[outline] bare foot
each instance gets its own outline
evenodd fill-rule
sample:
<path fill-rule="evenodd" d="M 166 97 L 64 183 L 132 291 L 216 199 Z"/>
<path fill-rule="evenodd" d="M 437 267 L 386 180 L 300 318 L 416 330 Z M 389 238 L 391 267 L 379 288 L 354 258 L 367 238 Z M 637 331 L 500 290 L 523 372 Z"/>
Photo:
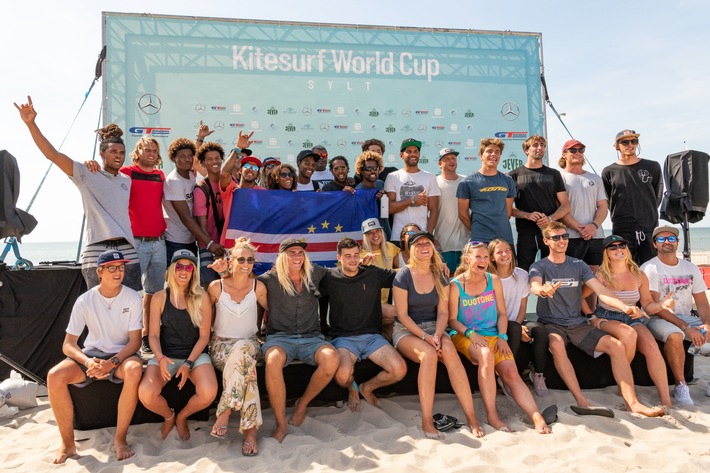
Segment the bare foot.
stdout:
<path fill-rule="evenodd" d="M 378 398 L 374 395 L 373 391 L 370 387 L 369 383 L 362 383 L 359 388 L 360 393 L 365 400 L 370 404 L 376 407 L 380 407 L 380 403 Z"/>
<path fill-rule="evenodd" d="M 492 426 L 495 429 L 499 431 L 506 432 L 515 432 L 515 430 L 510 427 L 505 423 L 498 417 L 494 417 L 496 418 L 489 418 L 488 420 L 488 424 Z"/>
<path fill-rule="evenodd" d="M 77 452 L 75 444 L 70 445 L 72 446 L 68 446 L 62 445 L 57 452 L 55 459 L 53 461 L 54 464 L 62 464 L 69 458 L 77 456 Z"/>
<path fill-rule="evenodd" d="M 175 424 L 175 412 L 171 408 L 172 412 L 172 413 L 171 417 L 165 419 L 161 427 L 161 435 L 162 439 L 165 439 L 169 434 L 173 428 Z"/>
<path fill-rule="evenodd" d="M 358 412 L 360 409 L 360 393 L 354 382 L 348 389 L 348 400 L 347 404 L 349 408 L 352 412 Z"/>
<path fill-rule="evenodd" d="M 180 440 L 185 441 L 189 440 L 190 436 L 190 433 L 186 417 L 182 417 L 181 414 L 178 414 L 175 419 L 175 423 L 178 433 Z"/>
<path fill-rule="evenodd" d="M 293 425 L 297 427 L 301 425 L 305 419 L 307 405 L 302 405 L 300 397 L 295 403 L 295 409 L 291 416 L 290 421 L 289 419 L 289 424 Z"/>
<path fill-rule="evenodd" d="M 665 415 L 665 411 L 662 406 L 650 407 L 645 406 L 639 402 L 629 406 L 630 410 L 635 413 L 649 417 L 657 417 Z"/>
<path fill-rule="evenodd" d="M 538 412 L 534 413 L 532 418 L 536 431 L 541 434 L 548 434 L 552 433 L 550 428 L 545 421 L 542 415 Z"/>
<path fill-rule="evenodd" d="M 132 457 L 136 454 L 129 447 L 127 443 L 115 443 L 114 446 L 117 461 L 121 461 Z"/>
<path fill-rule="evenodd" d="M 285 426 L 279 426 L 278 423 L 275 429 L 272 433 L 272 438 L 276 439 L 281 444 L 283 440 L 288 433 L 287 431 L 287 427 Z"/>
<path fill-rule="evenodd" d="M 422 420 L 422 430 L 426 438 L 434 440 L 444 440 L 445 435 L 437 430 L 432 421 L 427 422 Z"/>
<path fill-rule="evenodd" d="M 471 417 L 467 417 L 467 425 L 463 426 L 466 428 L 475 436 L 473 437 L 480 438 L 485 436 L 485 432 L 481 427 L 479 422 L 475 414 Z"/>

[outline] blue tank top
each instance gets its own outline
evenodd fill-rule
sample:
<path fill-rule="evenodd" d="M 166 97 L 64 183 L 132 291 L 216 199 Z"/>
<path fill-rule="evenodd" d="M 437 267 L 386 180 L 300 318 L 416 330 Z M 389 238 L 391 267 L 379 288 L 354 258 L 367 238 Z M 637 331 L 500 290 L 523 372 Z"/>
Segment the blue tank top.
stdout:
<path fill-rule="evenodd" d="M 486 336 L 498 336 L 497 321 L 498 317 L 496 303 L 496 299 L 490 274 L 486 273 L 487 284 L 483 292 L 477 296 L 470 296 L 466 294 L 458 278 L 453 279 L 460 292 L 457 319 L 469 329 L 472 329 L 481 335 Z"/>

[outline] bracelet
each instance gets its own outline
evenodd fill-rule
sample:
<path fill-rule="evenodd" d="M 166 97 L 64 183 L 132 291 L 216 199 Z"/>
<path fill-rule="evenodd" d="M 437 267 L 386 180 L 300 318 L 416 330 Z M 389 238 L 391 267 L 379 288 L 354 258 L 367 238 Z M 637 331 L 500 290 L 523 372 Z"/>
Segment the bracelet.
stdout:
<path fill-rule="evenodd" d="M 424 332 L 421 338 L 425 341 L 426 339 L 429 335 L 428 333 Z"/>
<path fill-rule="evenodd" d="M 166 357 L 164 354 L 158 361 L 158 364 L 163 361 L 163 359 L 167 358 Z"/>
<path fill-rule="evenodd" d="M 229 270 L 225 270 L 221 272 L 218 272 L 218 275 L 221 277 L 219 278 L 224 278 L 228 273 L 229 275 Z"/>
<path fill-rule="evenodd" d="M 475 332 L 474 331 L 473 329 L 470 329 L 466 330 L 464 335 L 465 335 L 466 338 L 470 338 L 471 334 Z"/>
<path fill-rule="evenodd" d="M 599 324 L 599 328 L 601 328 L 601 326 L 607 321 L 605 320 L 601 320 Z"/>
<path fill-rule="evenodd" d="M 84 365 L 87 369 L 89 366 L 88 367 L 89 362 L 93 361 L 92 358 L 87 358 L 87 359 L 84 364 Z"/>
<path fill-rule="evenodd" d="M 688 324 L 684 327 L 686 328 L 682 328 L 682 331 L 685 332 L 690 328 L 693 328 Z"/>
<path fill-rule="evenodd" d="M 240 148 L 236 147 L 235 146 L 232 150 L 234 153 L 239 154 L 241 150 Z"/>
<path fill-rule="evenodd" d="M 195 140 L 196 141 L 204 142 L 204 139 L 198 136 L 197 136 Z"/>
<path fill-rule="evenodd" d="M 595 226 L 596 229 L 599 229 L 599 225 L 597 224 L 595 224 L 597 223 L 593 221 L 590 223 L 594 226 Z"/>
<path fill-rule="evenodd" d="M 209 248 L 214 242 L 214 240 L 210 240 L 207 244 L 205 248 L 208 250 L 209 250 Z"/>
<path fill-rule="evenodd" d="M 504 333 L 499 333 L 497 337 L 505 341 L 508 341 L 508 335 Z"/>
<path fill-rule="evenodd" d="M 414 196 L 412 196 L 411 201 L 411 205 L 414 206 L 415 204 L 415 200 Z"/>

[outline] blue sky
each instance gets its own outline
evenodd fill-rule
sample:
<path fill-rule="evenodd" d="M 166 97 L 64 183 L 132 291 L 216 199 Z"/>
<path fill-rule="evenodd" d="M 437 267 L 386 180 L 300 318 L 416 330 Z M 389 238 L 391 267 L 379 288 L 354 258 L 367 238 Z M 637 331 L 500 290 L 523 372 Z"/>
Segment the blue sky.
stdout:
<path fill-rule="evenodd" d="M 710 109 L 710 94 L 705 87 L 710 70 L 707 51 L 710 43 L 706 22 L 710 15 L 710 2 L 700 0 L 678 1 L 575 2 L 567 1 L 427 1 L 389 2 L 361 0 L 357 2 L 294 1 L 178 1 L 164 2 L 123 0 L 54 2 L 45 1 L 3 2 L 0 14 L 5 21 L 0 33 L 0 73 L 3 78 L 0 94 L 0 147 L 9 150 L 18 160 L 23 180 L 19 207 L 26 208 L 49 163 L 34 146 L 12 103 L 23 101 L 31 94 L 39 114 L 37 122 L 47 137 L 58 147 L 66 134 L 92 80 L 95 62 L 101 47 L 101 11 L 167 14 L 191 16 L 487 30 L 505 30 L 542 33 L 544 70 L 551 99 L 575 137 L 587 144 L 587 158 L 598 173 L 617 158 L 611 143 L 620 129 L 631 128 L 641 133 L 642 156 L 662 163 L 667 155 L 686 148 L 710 152 L 710 136 L 707 114 Z M 30 212 L 41 222 L 25 241 L 78 241 L 82 212 L 79 192 L 56 167 L 52 169 Z M 100 84 L 96 85 L 62 150 L 75 160 L 83 161 L 91 157 L 101 98 Z M 547 125 L 551 163 L 555 164 L 562 144 L 568 136 L 548 107 Z"/>

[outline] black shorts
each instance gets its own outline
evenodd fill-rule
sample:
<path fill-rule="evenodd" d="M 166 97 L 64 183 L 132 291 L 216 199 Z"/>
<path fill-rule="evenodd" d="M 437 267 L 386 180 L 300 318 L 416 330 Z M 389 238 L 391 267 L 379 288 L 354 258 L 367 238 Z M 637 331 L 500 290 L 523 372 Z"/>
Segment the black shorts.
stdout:
<path fill-rule="evenodd" d="M 601 265 L 603 257 L 603 239 L 595 239 L 585 240 L 582 238 L 571 238 L 569 241 L 568 248 L 566 253 L 567 255 L 581 260 L 591 266 L 597 266 Z"/>

